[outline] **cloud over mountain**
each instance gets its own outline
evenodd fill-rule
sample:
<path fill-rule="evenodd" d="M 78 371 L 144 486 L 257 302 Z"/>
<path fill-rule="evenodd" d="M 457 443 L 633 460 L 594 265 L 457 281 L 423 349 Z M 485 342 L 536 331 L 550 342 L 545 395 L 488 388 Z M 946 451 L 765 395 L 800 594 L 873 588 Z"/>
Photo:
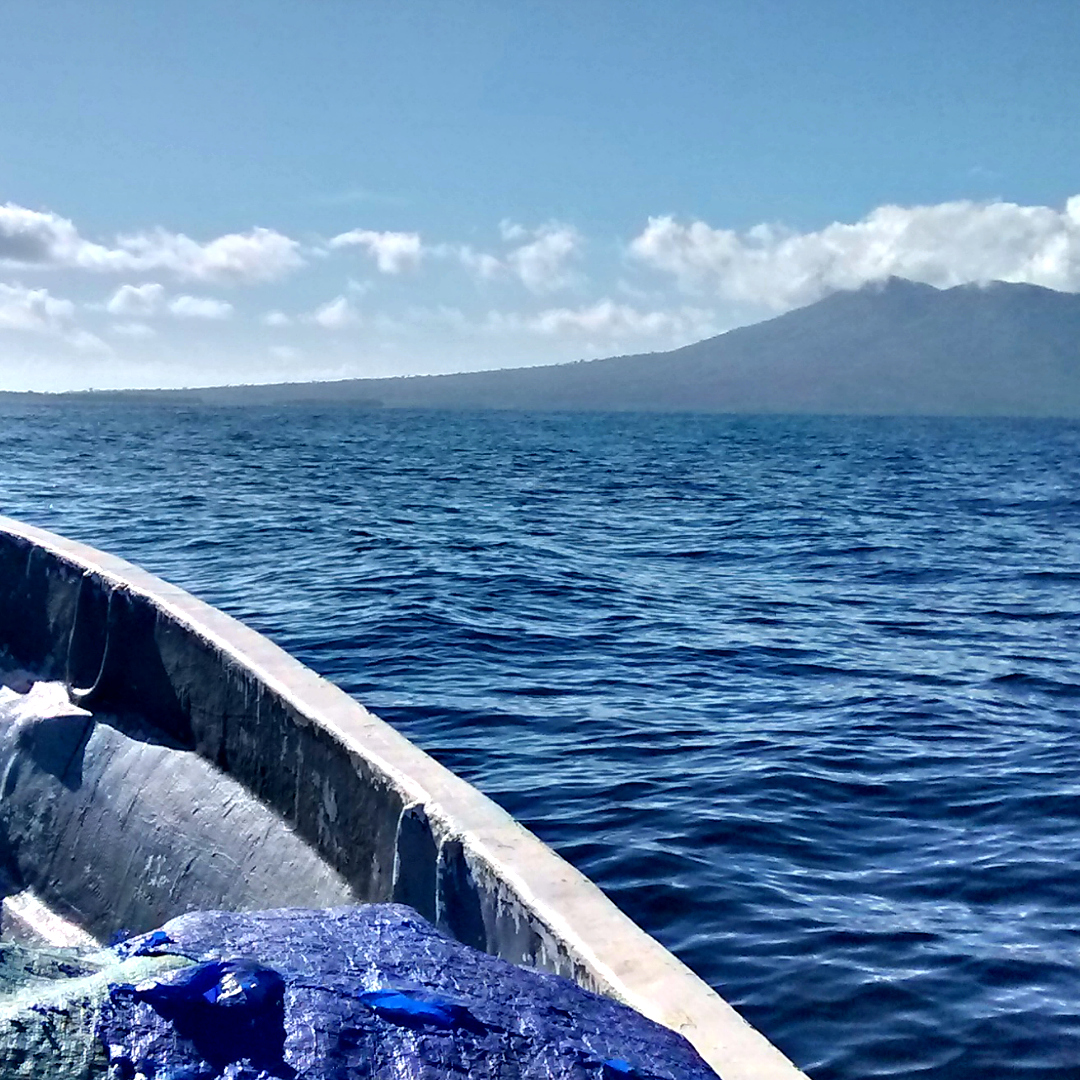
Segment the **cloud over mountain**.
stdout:
<path fill-rule="evenodd" d="M 744 232 L 712 227 L 700 220 L 683 225 L 670 216 L 651 217 L 645 230 L 629 244 L 632 258 L 673 275 L 684 289 L 710 291 L 727 301 L 763 305 L 780 311 L 812 302 L 831 292 L 897 276 L 942 288 L 996 280 L 1033 284 L 1068 292 L 1080 291 L 1080 196 L 1073 196 L 1062 210 L 1003 202 L 979 203 L 965 200 L 926 206 L 881 206 L 854 224 L 833 223 L 818 231 L 800 233 L 777 225 L 758 225 Z"/>

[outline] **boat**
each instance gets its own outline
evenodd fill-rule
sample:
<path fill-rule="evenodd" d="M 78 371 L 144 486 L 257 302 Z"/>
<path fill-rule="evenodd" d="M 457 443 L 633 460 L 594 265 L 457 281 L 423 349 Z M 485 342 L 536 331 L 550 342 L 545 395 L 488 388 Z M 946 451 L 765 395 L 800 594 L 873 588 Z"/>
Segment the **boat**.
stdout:
<path fill-rule="evenodd" d="M 13 723 L 0 739 L 0 840 L 6 847 L 2 933 L 59 945 L 104 940 L 114 933 L 139 933 L 183 913 L 204 909 L 245 910 L 390 901 L 407 904 L 451 937 L 512 963 L 564 975 L 585 989 L 610 997 L 681 1034 L 724 1080 L 805 1080 L 804 1074 L 695 974 L 618 910 L 597 887 L 479 791 L 444 767 L 356 701 L 255 631 L 184 591 L 115 556 L 10 518 L 0 517 L 0 671 L 12 692 L 38 693 L 49 724 Z"/>

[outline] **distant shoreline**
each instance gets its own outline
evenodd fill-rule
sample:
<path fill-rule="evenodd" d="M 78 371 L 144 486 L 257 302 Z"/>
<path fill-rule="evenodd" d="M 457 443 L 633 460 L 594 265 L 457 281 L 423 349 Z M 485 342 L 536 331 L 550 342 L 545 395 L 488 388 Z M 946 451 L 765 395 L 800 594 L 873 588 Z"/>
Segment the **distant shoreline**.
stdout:
<path fill-rule="evenodd" d="M 315 405 L 372 409 L 499 410 L 741 414 L 1080 417 L 1080 296 L 1028 285 L 1000 283 L 942 289 L 893 278 L 884 285 L 833 294 L 809 306 L 674 350 L 551 365 L 448 374 L 173 389 L 0 393 L 0 400 L 97 403 L 117 401 L 215 405 Z"/>

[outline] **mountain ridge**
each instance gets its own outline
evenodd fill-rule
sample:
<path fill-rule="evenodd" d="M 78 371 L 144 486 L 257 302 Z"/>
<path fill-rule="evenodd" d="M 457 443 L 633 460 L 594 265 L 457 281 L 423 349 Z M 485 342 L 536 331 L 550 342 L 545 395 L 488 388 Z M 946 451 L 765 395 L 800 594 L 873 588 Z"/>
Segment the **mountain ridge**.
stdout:
<path fill-rule="evenodd" d="M 161 391 L 118 391 L 108 398 L 164 399 L 222 405 L 318 403 L 390 408 L 489 409 L 942 415 L 1080 416 L 1080 296 L 1031 285 L 999 282 L 941 288 L 893 278 L 856 290 L 835 292 L 808 306 L 669 351 L 618 356 L 554 365 L 452 374 Z"/>

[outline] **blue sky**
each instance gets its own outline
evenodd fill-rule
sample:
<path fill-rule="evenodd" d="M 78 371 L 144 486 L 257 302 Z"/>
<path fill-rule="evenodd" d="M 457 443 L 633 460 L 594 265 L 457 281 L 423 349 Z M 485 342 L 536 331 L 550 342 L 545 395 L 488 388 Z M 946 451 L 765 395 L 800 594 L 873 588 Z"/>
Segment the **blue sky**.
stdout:
<path fill-rule="evenodd" d="M 1080 198 L 1080 22 L 1074 1 L 922 3 L 581 0 L 569 3 L 337 0 L 0 2 L 0 389 L 178 385 L 416 373 L 537 363 L 669 348 L 895 273 L 940 285 L 1005 278 L 1080 292 Z"/>

